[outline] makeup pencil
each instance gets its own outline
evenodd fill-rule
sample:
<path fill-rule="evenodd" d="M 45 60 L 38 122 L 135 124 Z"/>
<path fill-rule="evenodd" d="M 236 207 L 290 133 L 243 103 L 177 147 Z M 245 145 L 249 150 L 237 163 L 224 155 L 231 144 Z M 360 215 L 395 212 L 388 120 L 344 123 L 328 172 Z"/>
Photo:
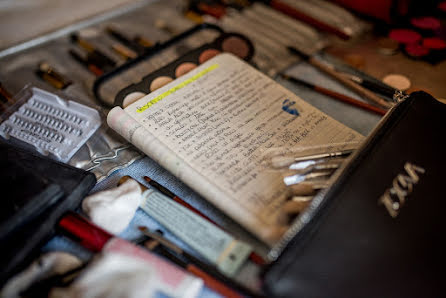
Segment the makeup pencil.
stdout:
<path fill-rule="evenodd" d="M 218 280 L 205 272 L 195 265 L 179 258 L 178 256 L 171 252 L 163 246 L 158 241 L 154 240 L 146 240 L 142 245 L 149 250 L 166 258 L 177 265 L 181 267 L 192 274 L 202 279 L 205 285 L 209 288 L 220 294 L 224 297 L 242 297 L 242 296 Z"/>
<path fill-rule="evenodd" d="M 243 297 L 223 284 L 226 284 L 239 291 L 250 296 L 252 295 L 252 291 L 224 276 L 216 269 L 184 251 L 172 242 L 168 240 L 156 233 L 151 232 L 147 227 L 139 226 L 138 228 L 143 234 L 152 239 L 159 242 L 163 246 L 166 248 L 167 254 L 164 254 L 167 258 L 181 262 L 180 266 L 197 276 L 202 278 L 206 285 L 223 295 L 225 297 Z M 187 261 L 180 260 L 182 258 L 186 259 Z M 149 245 L 145 245 L 146 247 L 150 247 Z M 172 254 L 168 251 L 174 252 Z"/>
<path fill-rule="evenodd" d="M 145 52 L 145 48 L 143 46 L 127 37 L 123 34 L 110 26 L 106 28 L 106 32 L 123 44 L 128 47 L 135 51 L 139 54 L 141 54 Z"/>
<path fill-rule="evenodd" d="M 151 47 L 155 44 L 153 42 L 139 35 L 136 35 L 133 39 L 133 41 L 144 47 L 149 48 L 147 47 Z"/>
<path fill-rule="evenodd" d="M 42 62 L 38 64 L 38 68 L 36 72 L 37 76 L 41 77 L 42 79 L 55 88 L 60 90 L 65 88 L 71 84 L 72 82 L 60 74 L 52 67 L 46 62 Z"/>
<path fill-rule="evenodd" d="M 327 74 L 355 92 L 364 97 L 376 103 L 385 108 L 391 108 L 392 104 L 379 97 L 372 92 L 362 87 L 356 83 L 345 77 L 332 68 L 317 60 L 317 59 L 306 54 L 293 47 L 288 47 L 288 50 L 293 54 L 301 58 L 320 70 Z"/>
<path fill-rule="evenodd" d="M 3 86 L 0 81 L 0 101 L 5 104 L 12 102 L 12 96 Z"/>
<path fill-rule="evenodd" d="M 71 41 L 77 44 L 84 49 L 89 53 L 93 54 L 92 57 L 96 59 L 99 65 L 103 67 L 109 66 L 110 67 L 114 67 L 116 64 L 116 62 L 103 53 L 92 45 L 92 44 L 85 40 L 81 38 L 78 34 L 74 33 L 70 35 L 70 37 Z"/>
<path fill-rule="evenodd" d="M 321 31 L 330 33 L 335 35 L 345 40 L 349 39 L 351 37 L 341 30 L 333 26 L 323 22 L 291 6 L 286 3 L 279 0 L 273 0 L 269 1 L 265 1 L 273 8 L 289 16 L 304 22 L 317 29 Z"/>
<path fill-rule="evenodd" d="M 164 194 L 178 203 L 192 211 L 212 223 L 218 226 L 218 224 L 201 212 L 174 194 L 169 190 L 161 185 L 159 183 L 147 176 L 144 176 L 144 180 L 148 182 L 150 186 L 151 186 L 157 190 Z"/>
<path fill-rule="evenodd" d="M 372 105 L 350 97 L 340 93 L 315 85 L 299 79 L 282 74 L 281 76 L 286 79 L 294 83 L 297 83 L 322 94 L 327 95 L 335 99 L 360 108 L 369 111 L 373 112 L 380 115 L 385 115 L 387 111 L 378 107 Z"/>
<path fill-rule="evenodd" d="M 212 223 L 224 230 L 223 228 L 214 221 L 194 207 L 183 200 L 171 192 L 171 191 L 164 187 L 154 180 L 147 176 L 144 176 L 144 180 L 146 180 L 149 184 L 151 186 L 183 206 Z M 263 265 L 266 263 L 264 259 L 256 253 L 252 252 L 249 257 L 250 260 L 259 265 Z"/>
<path fill-rule="evenodd" d="M 72 57 L 75 60 L 86 68 L 95 75 L 97 76 L 101 76 L 104 72 L 102 69 L 95 65 L 91 63 L 86 59 L 81 56 L 80 54 L 75 51 L 71 49 L 70 48 L 69 53 Z"/>
<path fill-rule="evenodd" d="M 127 60 L 136 58 L 138 56 L 136 52 L 125 46 L 120 43 L 115 43 L 117 44 L 113 44 L 111 47 L 114 51 L 123 57 Z"/>

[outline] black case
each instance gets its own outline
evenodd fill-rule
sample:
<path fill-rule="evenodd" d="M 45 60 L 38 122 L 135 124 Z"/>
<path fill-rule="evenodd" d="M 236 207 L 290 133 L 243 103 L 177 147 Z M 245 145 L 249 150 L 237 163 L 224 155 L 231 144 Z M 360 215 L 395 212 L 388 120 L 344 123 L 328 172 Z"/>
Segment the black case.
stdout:
<path fill-rule="evenodd" d="M 31 153 L 19 148 L 0 141 L 0 163 L 2 167 L 1 182 L 3 207 L 8 207 L 13 214 L 6 214 L 9 212 L 2 212 L 2 220 L 0 224 L 0 233 L 1 247 L 0 262 L 2 269 L 0 273 L 0 286 L 4 284 L 8 278 L 22 269 L 40 253 L 39 249 L 55 232 L 55 224 L 66 211 L 75 209 L 96 183 L 96 178 L 92 173 Z"/>
<path fill-rule="evenodd" d="M 444 216 L 446 210 L 445 179 L 444 168 L 446 164 L 446 106 L 424 92 L 416 92 L 392 110 L 381 122 L 347 164 L 336 176 L 333 186 L 315 198 L 306 215 L 299 218 L 294 228 L 301 227 L 279 257 L 264 274 L 265 291 L 275 297 L 440 297 L 446 296 L 445 261 L 446 246 L 443 241 L 445 223 Z M 392 200 L 384 200 L 395 204 L 387 206 L 380 201 L 388 190 Z"/>

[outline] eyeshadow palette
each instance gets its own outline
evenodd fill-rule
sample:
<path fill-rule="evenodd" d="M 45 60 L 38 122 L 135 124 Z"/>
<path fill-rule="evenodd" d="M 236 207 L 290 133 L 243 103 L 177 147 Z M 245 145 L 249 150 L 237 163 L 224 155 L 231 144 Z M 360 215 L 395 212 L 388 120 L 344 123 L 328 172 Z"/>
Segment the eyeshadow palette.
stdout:
<path fill-rule="evenodd" d="M 102 105 L 110 108 L 115 106 L 115 99 L 118 93 L 124 88 L 129 85 L 139 81 L 149 73 L 153 72 L 166 65 L 190 51 L 205 44 L 212 42 L 222 34 L 223 30 L 216 25 L 204 23 L 191 28 L 163 42 L 157 43 L 135 58 L 126 60 L 127 61 L 112 70 L 101 75 L 96 79 L 93 85 L 93 93 L 97 101 Z"/>
<path fill-rule="evenodd" d="M 121 90 L 117 95 L 115 99 L 115 105 L 125 107 L 130 104 L 149 93 L 154 91 L 183 75 L 215 56 L 223 52 L 230 53 L 246 61 L 250 61 L 254 54 L 254 47 L 249 39 L 242 35 L 237 33 L 223 33 L 213 42 L 201 46 L 189 52 L 165 66 L 145 76 L 140 82 L 131 85 Z"/>

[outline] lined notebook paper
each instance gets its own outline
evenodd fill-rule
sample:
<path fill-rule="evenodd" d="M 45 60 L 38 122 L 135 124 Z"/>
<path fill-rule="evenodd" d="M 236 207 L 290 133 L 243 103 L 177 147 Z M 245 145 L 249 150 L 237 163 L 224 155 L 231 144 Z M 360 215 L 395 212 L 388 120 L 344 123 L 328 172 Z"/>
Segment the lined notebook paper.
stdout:
<path fill-rule="evenodd" d="M 286 229 L 279 221 L 280 207 L 288 194 L 280 173 L 265 169 L 263 163 L 265 152 L 273 148 L 288 148 L 292 149 L 355 142 L 360 142 L 362 136 L 318 110 L 250 65 L 230 54 L 221 54 L 206 62 L 190 72 L 142 98 L 124 109 L 115 106 L 109 113 L 107 119 L 109 126 L 212 203 L 217 207 L 267 244 L 274 245 Z"/>

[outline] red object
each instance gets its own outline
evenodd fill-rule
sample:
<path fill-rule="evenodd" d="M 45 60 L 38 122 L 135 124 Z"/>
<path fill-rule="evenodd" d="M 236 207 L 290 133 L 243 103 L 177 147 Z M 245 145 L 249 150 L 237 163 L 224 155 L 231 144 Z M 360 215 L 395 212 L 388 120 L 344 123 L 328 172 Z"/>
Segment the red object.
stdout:
<path fill-rule="evenodd" d="M 396 6 L 396 14 L 403 16 L 407 14 L 410 0 L 398 0 L 400 1 L 392 0 L 333 0 L 337 3 L 349 9 L 353 10 L 362 14 L 366 15 L 391 23 L 392 21 L 392 8 Z"/>
<path fill-rule="evenodd" d="M 437 7 L 444 12 L 446 12 L 446 1 L 439 3 Z"/>
<path fill-rule="evenodd" d="M 412 18 L 410 21 L 412 25 L 418 28 L 422 29 L 426 29 L 435 30 L 441 27 L 441 23 L 437 18 L 433 17 L 419 17 L 415 18 Z"/>
<path fill-rule="evenodd" d="M 422 57 L 428 55 L 430 51 L 429 49 L 419 44 L 407 44 L 405 48 L 406 53 L 413 57 Z"/>
<path fill-rule="evenodd" d="M 279 0 L 273 0 L 270 2 L 270 6 L 279 11 L 287 15 L 304 22 L 322 31 L 334 34 L 341 38 L 346 40 L 351 37 L 339 29 L 334 27 L 314 18 Z"/>
<path fill-rule="evenodd" d="M 101 76 L 104 72 L 98 67 L 92 64 L 88 64 L 88 68 L 93 74 L 97 76 Z"/>
<path fill-rule="evenodd" d="M 199 3 L 198 5 L 198 9 L 203 13 L 207 14 L 216 18 L 220 18 L 226 14 L 226 10 L 224 6 L 220 5 L 209 5 L 205 3 Z"/>
<path fill-rule="evenodd" d="M 442 39 L 434 37 L 430 38 L 424 38 L 422 42 L 422 45 L 427 48 L 437 50 L 442 50 L 446 49 L 446 41 L 445 41 Z"/>
<path fill-rule="evenodd" d="M 74 212 L 69 212 L 59 221 L 58 226 L 64 233 L 69 235 L 72 239 L 76 239 L 82 246 L 94 252 L 98 252 L 102 250 L 103 246 L 112 238 L 115 236 L 105 231 Z"/>
<path fill-rule="evenodd" d="M 400 43 L 407 44 L 412 44 L 416 43 L 421 40 L 422 36 L 418 33 L 412 30 L 408 29 L 393 29 L 389 34 L 389 38 L 390 38 Z"/>

